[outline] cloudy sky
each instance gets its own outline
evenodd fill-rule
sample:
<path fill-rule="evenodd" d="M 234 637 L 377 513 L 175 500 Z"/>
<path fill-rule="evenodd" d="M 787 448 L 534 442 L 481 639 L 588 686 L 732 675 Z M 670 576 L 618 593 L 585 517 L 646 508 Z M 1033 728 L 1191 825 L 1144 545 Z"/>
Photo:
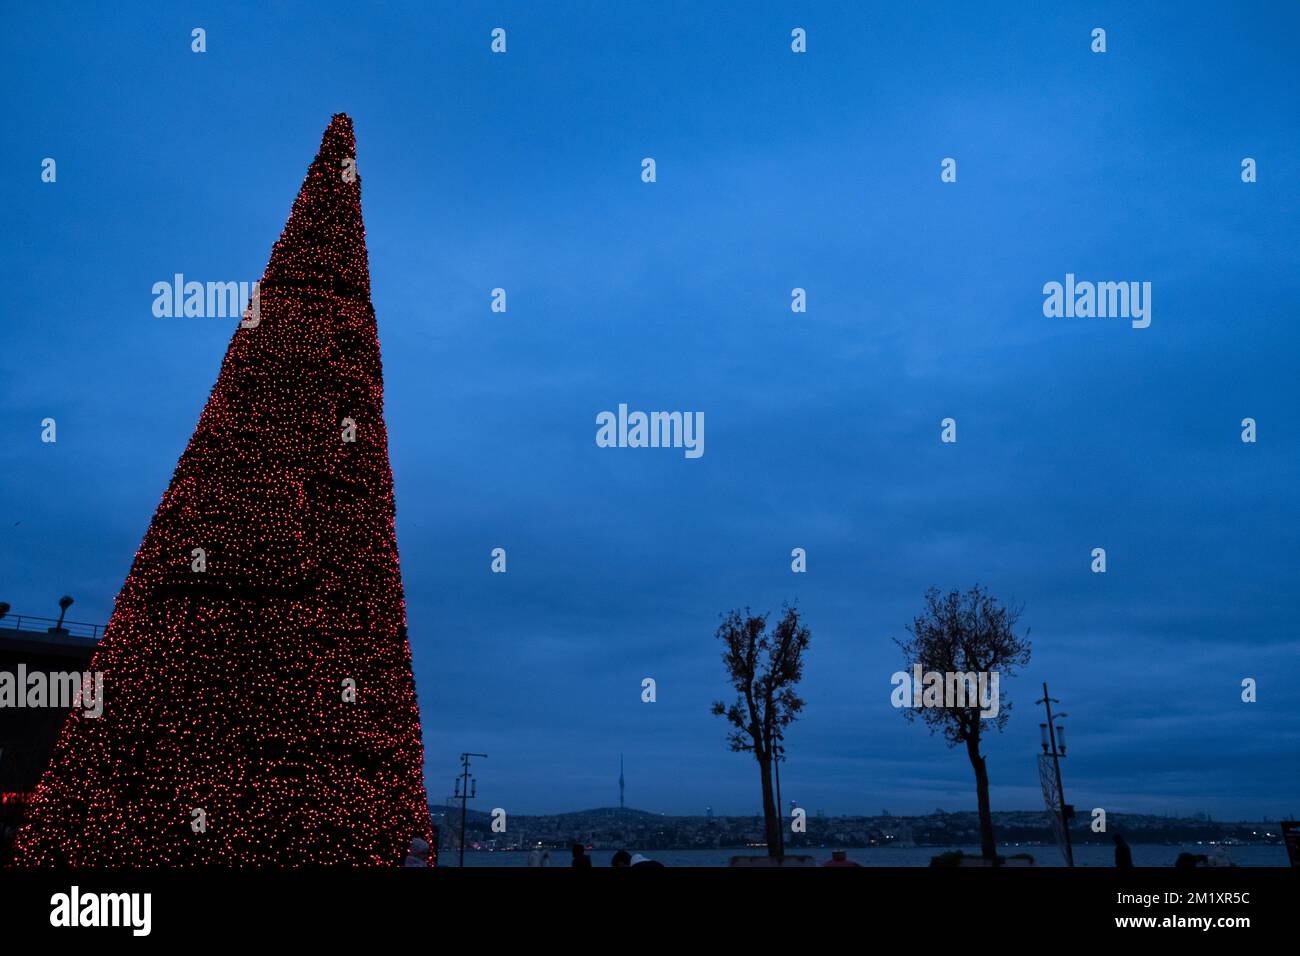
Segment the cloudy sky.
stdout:
<path fill-rule="evenodd" d="M 6 73 L 0 347 L 0 596 L 21 613 L 54 615 L 59 594 L 74 594 L 74 619 L 103 622 L 215 379 L 233 322 L 153 317 L 151 285 L 178 272 L 201 281 L 257 280 L 332 113 L 353 116 L 381 343 L 401 551 L 432 801 L 449 794 L 460 750 L 479 751 L 479 805 L 530 814 L 616 804 L 619 752 L 625 755 L 629 806 L 667 813 L 755 813 L 759 798 L 753 758 L 729 753 L 709 703 L 728 692 L 715 631 L 721 611 L 797 601 L 811 629 L 803 718 L 789 733 L 783 795 L 826 813 L 975 808 L 968 760 L 889 706 L 890 674 L 907 665 L 896 646 L 927 588 L 981 584 L 1023 608 L 1034 658 L 1002 691 L 1014 704 L 1007 732 L 987 743 L 995 809 L 1041 807 L 1035 762 L 1042 681 L 1070 714 L 1066 793 L 1078 807 L 1255 818 L 1300 812 L 1300 533 L 1296 323 L 1300 145 L 1294 6 L 958 4 L 922 17 L 888 4 L 579 4 L 314 4 L 169 5 L 163 13 L 42 3 L 13 11 L 0 42 Z M 623 402 L 635 409 L 705 412 L 705 454 L 596 447 L 594 416 Z M 1043 284 L 1065 278 L 1151 282 L 1151 323 L 1043 316 Z M 494 547 L 507 548 L 509 573 L 489 572 Z M 808 53 L 790 52 L 791 28 L 807 29 Z M 489 52 L 492 28 L 507 29 L 507 54 Z M 489 311 L 492 288 L 508 290 L 508 313 Z M 58 420 L 58 444 L 40 443 L 44 417 Z M 791 573 L 791 548 L 807 549 L 808 573 Z M 42 158 L 57 158 L 57 184 L 40 182 Z M 1240 441 L 1242 418 L 1258 420 L 1258 443 Z M 1242 158 L 1258 160 L 1258 183 L 1241 182 Z M 807 289 L 808 312 L 790 312 L 792 288 Z M 1090 52 L 1092 28 L 1107 29 L 1107 53 Z M 191 28 L 207 30 L 207 53 L 191 53 Z M 957 420 L 957 444 L 940 443 L 944 417 Z M 1243 678 L 1258 680 L 1258 703 L 1241 702 Z M 944 157 L 957 159 L 957 183 L 939 181 Z M 1094 547 L 1107 549 L 1107 573 L 1089 571 Z M 642 158 L 657 160 L 657 183 L 641 182 Z M 657 702 L 641 702 L 642 678 L 657 681 Z"/>

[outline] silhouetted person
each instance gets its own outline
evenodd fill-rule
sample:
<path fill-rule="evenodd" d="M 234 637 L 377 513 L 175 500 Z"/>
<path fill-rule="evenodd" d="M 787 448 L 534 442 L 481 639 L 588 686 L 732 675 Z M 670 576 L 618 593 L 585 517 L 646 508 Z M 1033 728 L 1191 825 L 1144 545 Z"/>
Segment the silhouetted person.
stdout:
<path fill-rule="evenodd" d="M 1199 865 L 1207 862 L 1208 858 L 1205 854 L 1192 854 L 1187 852 L 1183 852 L 1178 855 L 1174 865 L 1175 868 L 1194 868 Z"/>
<path fill-rule="evenodd" d="M 417 836 L 411 841 L 403 867 L 427 867 L 430 848 L 429 843 Z"/>
<path fill-rule="evenodd" d="M 1134 867 L 1131 848 L 1121 834 L 1117 833 L 1112 837 L 1115 844 L 1115 867 L 1120 868 L 1128 869 Z"/>
<path fill-rule="evenodd" d="M 663 868 L 663 864 L 657 861 L 648 858 L 639 853 L 632 855 L 630 864 L 632 868 L 636 868 L 640 867 L 647 868 Z"/>
<path fill-rule="evenodd" d="M 832 859 L 822 864 L 825 867 L 860 867 L 860 864 L 847 858 L 847 852 L 843 850 L 832 850 Z"/>
<path fill-rule="evenodd" d="M 572 866 L 575 868 L 592 868 L 591 859 L 585 855 L 585 848 L 580 844 L 576 843 L 572 845 Z"/>
<path fill-rule="evenodd" d="M 616 851 L 611 860 L 611 866 L 614 868 L 629 868 L 631 865 L 631 855 L 625 850 L 621 849 Z"/>

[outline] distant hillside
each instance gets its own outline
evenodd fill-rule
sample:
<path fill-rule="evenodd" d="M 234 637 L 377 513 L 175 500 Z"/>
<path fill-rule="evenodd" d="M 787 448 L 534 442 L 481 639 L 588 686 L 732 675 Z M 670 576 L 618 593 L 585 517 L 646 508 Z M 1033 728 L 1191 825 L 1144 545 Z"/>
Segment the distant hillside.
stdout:
<path fill-rule="evenodd" d="M 548 815 L 511 815 L 510 819 L 531 820 L 579 821 L 589 819 L 615 819 L 620 820 L 653 818 L 660 819 L 671 819 L 647 811 L 631 808 L 604 807 L 586 810 L 572 811 Z M 460 808 L 458 803 L 450 806 L 430 804 L 430 811 L 436 817 L 449 813 L 459 820 Z M 469 808 L 466 813 L 466 823 L 481 822 L 490 822 L 491 816 L 489 812 L 476 810 Z"/>
<path fill-rule="evenodd" d="M 605 816 L 625 818 L 626 817 L 653 817 L 660 816 L 647 811 L 630 808 L 607 807 L 560 814 L 561 817 L 572 816 L 578 817 Z"/>
<path fill-rule="evenodd" d="M 762 816 L 666 816 L 642 810 L 606 807 L 548 815 L 508 814 L 506 832 L 492 832 L 490 813 L 470 809 L 465 817 L 466 844 L 506 849 L 540 845 L 562 846 L 578 841 L 596 847 L 636 846 L 661 849 L 741 847 L 763 843 Z M 788 835 L 787 847 L 835 845 L 841 847 L 896 846 L 957 846 L 979 844 L 979 822 L 975 811 L 937 812 L 916 816 L 807 816 L 805 833 Z M 1122 833 L 1131 843 L 1180 844 L 1221 842 L 1231 844 L 1281 844 L 1280 826 L 1275 822 L 1219 822 L 1202 816 L 1186 818 L 1112 812 L 1105 832 L 1092 833 L 1089 817 L 1076 818 L 1070 830 L 1075 844 L 1110 844 L 1114 833 Z M 995 835 L 1001 845 L 1054 844 L 1051 824 L 1044 810 L 993 812 Z M 431 806 L 432 819 L 442 827 L 444 847 L 459 840 L 460 807 Z"/>

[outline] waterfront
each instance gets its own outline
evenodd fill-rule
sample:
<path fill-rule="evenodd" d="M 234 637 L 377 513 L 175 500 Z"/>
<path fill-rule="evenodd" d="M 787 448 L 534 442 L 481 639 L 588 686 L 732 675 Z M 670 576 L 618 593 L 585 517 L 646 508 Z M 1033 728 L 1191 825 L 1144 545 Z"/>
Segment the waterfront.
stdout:
<path fill-rule="evenodd" d="M 1216 850 L 1223 850 L 1234 865 L 1246 867 L 1287 867 L 1288 861 L 1284 845 L 1239 845 L 1233 846 L 1134 844 L 1132 848 L 1135 865 L 1139 867 L 1170 867 L 1181 852 L 1213 856 Z M 968 855 L 979 856 L 978 846 L 926 847 L 872 847 L 848 849 L 848 858 L 866 867 L 927 867 L 932 857 L 948 851 L 961 850 Z M 761 855 L 758 849 L 651 850 L 646 855 L 669 867 L 726 867 L 732 855 Z M 465 855 L 465 867 L 526 867 L 528 854 L 520 851 L 468 850 Z M 1028 852 L 1039 866 L 1064 867 L 1064 861 L 1055 846 L 1011 846 L 998 847 L 1003 857 Z M 1113 847 L 1104 845 L 1083 845 L 1074 848 L 1076 865 L 1084 867 L 1111 867 L 1114 861 Z M 568 868 L 571 856 L 563 849 L 550 850 L 551 866 Z M 608 867 L 613 850 L 588 851 L 594 866 Z M 812 855 L 819 863 L 830 859 L 833 848 L 798 849 L 799 854 Z M 442 866 L 458 866 L 458 853 L 446 849 L 440 862 Z"/>

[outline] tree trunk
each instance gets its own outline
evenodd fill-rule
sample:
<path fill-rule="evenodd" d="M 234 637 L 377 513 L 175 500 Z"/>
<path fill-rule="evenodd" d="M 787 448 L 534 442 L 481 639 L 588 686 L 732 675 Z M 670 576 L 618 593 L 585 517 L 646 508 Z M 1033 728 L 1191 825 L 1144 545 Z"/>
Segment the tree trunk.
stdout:
<path fill-rule="evenodd" d="M 968 754 L 975 773 L 977 789 L 978 810 L 980 826 L 981 848 L 983 858 L 990 861 L 996 858 L 996 847 L 993 830 L 988 788 L 988 777 L 986 765 L 986 758 L 979 753 L 979 739 L 967 739 Z"/>
<path fill-rule="evenodd" d="M 776 857 L 780 855 L 781 837 L 781 822 L 773 793 L 773 780 L 770 759 L 767 755 L 759 751 L 754 751 L 759 763 L 762 787 L 765 838 L 769 857 Z"/>

